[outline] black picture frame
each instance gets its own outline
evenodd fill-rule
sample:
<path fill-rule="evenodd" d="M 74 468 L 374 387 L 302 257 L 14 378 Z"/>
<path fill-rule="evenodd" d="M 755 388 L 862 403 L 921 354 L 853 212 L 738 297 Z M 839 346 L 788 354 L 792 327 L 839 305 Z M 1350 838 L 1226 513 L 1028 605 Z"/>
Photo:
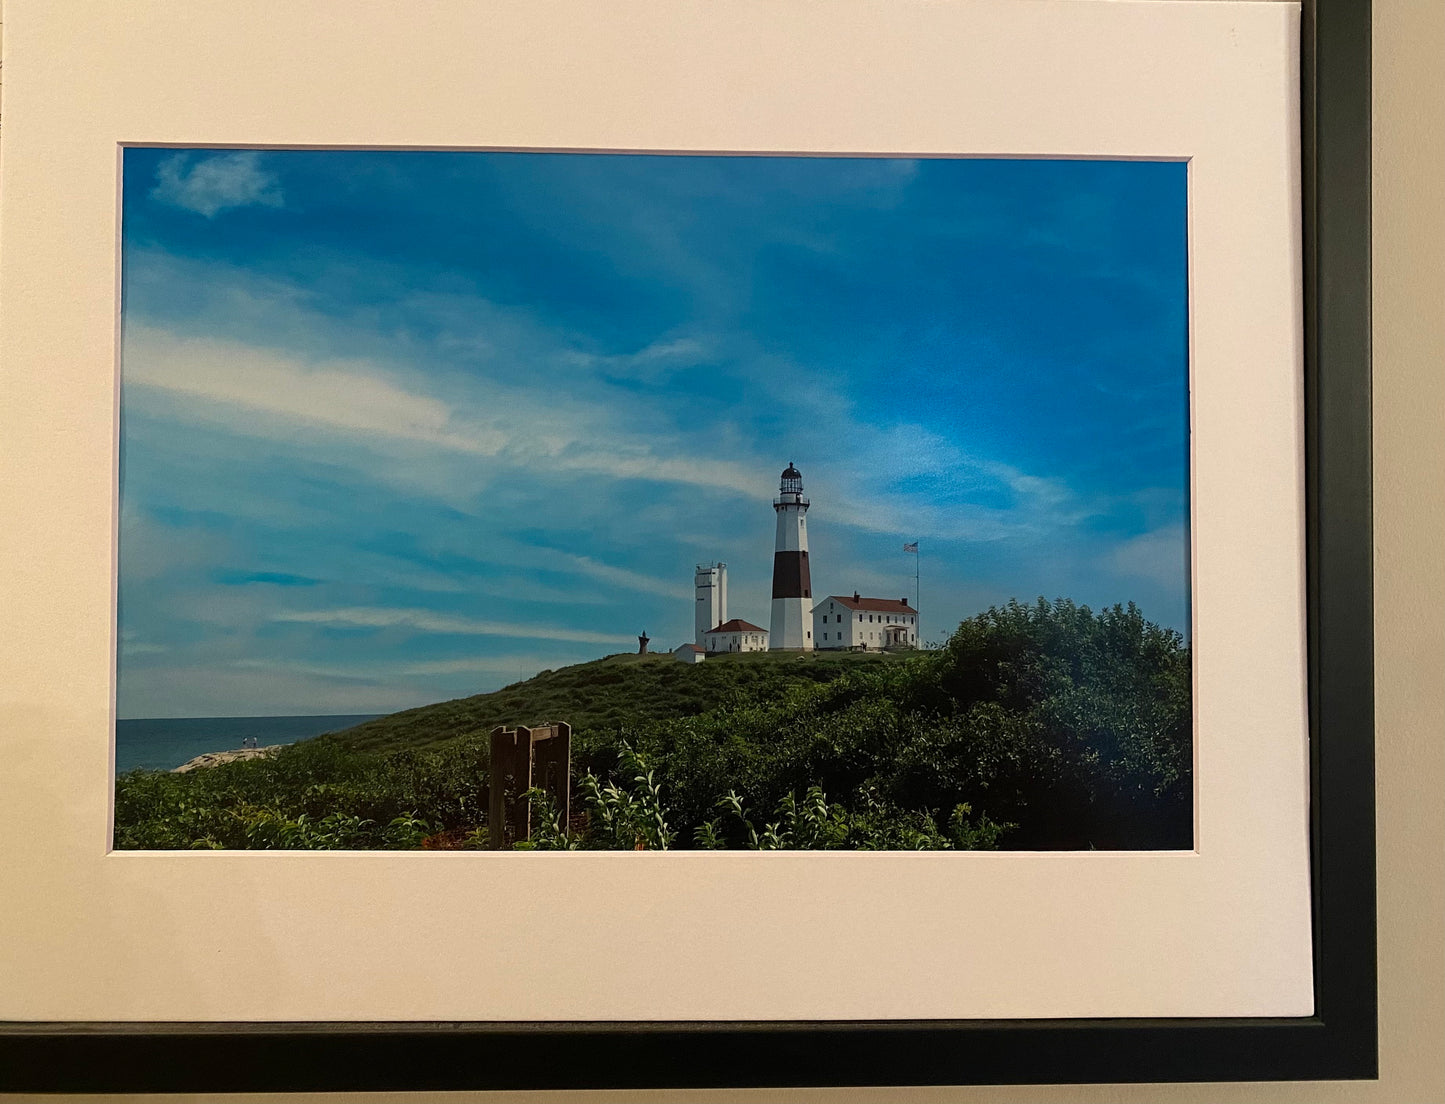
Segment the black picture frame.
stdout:
<path fill-rule="evenodd" d="M 1370 400 L 1370 5 L 1368 0 L 1304 0 L 1301 45 L 1303 182 L 1307 566 L 1315 1015 L 1302 1018 L 1226 1019 L 692 1023 L 80 1023 L 0 1024 L 0 1091 L 126 1092 L 641 1088 L 1357 1079 L 1377 1076 Z"/>

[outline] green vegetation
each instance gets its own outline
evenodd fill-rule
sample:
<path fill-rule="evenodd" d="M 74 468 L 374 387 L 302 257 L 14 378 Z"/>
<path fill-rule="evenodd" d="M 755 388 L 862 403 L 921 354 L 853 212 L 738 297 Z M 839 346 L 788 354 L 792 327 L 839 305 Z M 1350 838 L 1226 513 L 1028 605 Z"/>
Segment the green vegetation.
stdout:
<path fill-rule="evenodd" d="M 574 725 L 572 822 L 565 825 L 545 793 L 531 792 L 532 848 L 1101 848 L 1188 848 L 1192 843 L 1190 655 L 1177 633 L 1149 624 L 1133 606 L 1102 611 L 1042 599 L 1035 605 L 1010 604 L 965 621 L 941 651 L 890 656 L 765 654 L 715 658 L 694 667 L 663 657 L 615 657 L 541 675 L 498 692 L 402 713 L 284 749 L 275 756 L 180 774 L 134 771 L 117 782 L 118 848 L 232 847 L 379 848 L 486 846 L 487 733 L 493 725 L 568 720 Z"/>

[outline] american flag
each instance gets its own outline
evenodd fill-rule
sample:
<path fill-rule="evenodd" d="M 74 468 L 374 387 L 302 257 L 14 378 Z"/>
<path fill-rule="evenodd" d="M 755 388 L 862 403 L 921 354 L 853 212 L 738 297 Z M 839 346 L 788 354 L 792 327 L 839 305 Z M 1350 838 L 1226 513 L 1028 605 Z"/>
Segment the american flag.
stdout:
<path fill-rule="evenodd" d="M 913 553 L 917 554 L 919 550 L 918 541 L 908 543 L 903 544 L 903 551 L 909 553 Z"/>

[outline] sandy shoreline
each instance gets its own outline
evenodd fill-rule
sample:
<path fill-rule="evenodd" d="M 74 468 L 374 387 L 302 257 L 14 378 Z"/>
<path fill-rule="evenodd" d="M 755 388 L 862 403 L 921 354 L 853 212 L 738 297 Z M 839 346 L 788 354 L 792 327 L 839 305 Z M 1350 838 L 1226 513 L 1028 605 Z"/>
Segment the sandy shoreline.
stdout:
<path fill-rule="evenodd" d="M 266 757 L 287 745 L 277 744 L 258 748 L 246 748 L 202 754 L 171 770 L 172 773 L 184 773 L 195 769 L 211 767 L 234 761 Z"/>

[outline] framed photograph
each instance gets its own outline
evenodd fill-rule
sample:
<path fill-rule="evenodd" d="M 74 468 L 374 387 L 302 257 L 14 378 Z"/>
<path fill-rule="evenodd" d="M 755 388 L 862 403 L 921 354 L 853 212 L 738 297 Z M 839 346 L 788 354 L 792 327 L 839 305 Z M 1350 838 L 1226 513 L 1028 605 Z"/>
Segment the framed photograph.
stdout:
<path fill-rule="evenodd" d="M 0 776 L 0 1089 L 256 1091 L 1253 1080 L 1373 1077 L 1375 1064 L 1369 443 L 1369 4 L 964 0 L 943 4 L 461 4 L 420 20 L 402 5 L 185 6 L 153 0 L 116 9 L 7 6 L 0 242 L 5 471 L 6 769 Z"/>
<path fill-rule="evenodd" d="M 225 150 L 130 147 L 122 152 L 122 295 L 114 847 L 124 849 L 687 851 L 1187 851 L 1194 845 L 1189 519 L 1187 164 L 1182 161 L 480 151 Z"/>

